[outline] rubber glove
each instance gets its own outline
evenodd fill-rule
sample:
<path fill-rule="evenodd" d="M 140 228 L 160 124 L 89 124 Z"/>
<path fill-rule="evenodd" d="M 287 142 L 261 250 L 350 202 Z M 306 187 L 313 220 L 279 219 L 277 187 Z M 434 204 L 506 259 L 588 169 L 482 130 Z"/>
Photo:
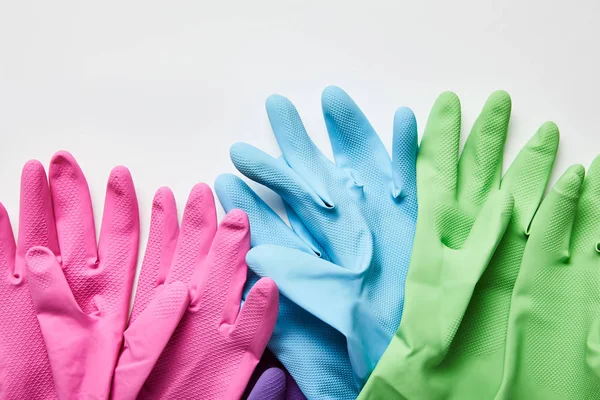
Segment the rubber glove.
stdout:
<path fill-rule="evenodd" d="M 292 377 L 270 351 L 266 349 L 259 363 L 253 373 L 242 399 L 256 400 L 265 399 L 304 400 L 306 399 L 298 386 Z"/>
<path fill-rule="evenodd" d="M 275 283 L 268 278 L 259 280 L 251 289 L 240 311 L 241 294 L 247 275 L 245 256 L 250 246 L 249 222 L 245 213 L 239 209 L 229 212 L 218 229 L 214 199 L 208 186 L 201 184 L 193 188 L 188 200 L 182 221 L 181 230 L 178 235 L 175 203 L 170 192 L 163 192 L 162 213 L 154 215 L 153 229 L 160 231 L 159 224 L 163 227 L 163 232 L 154 232 L 153 238 L 166 238 L 168 249 L 176 241 L 173 261 L 168 262 L 168 252 L 154 258 L 154 262 L 160 262 L 162 266 L 170 265 L 168 271 L 160 266 L 144 270 L 152 276 L 142 276 L 142 280 L 161 281 L 166 274 L 166 284 L 176 281 L 186 282 L 190 292 L 190 302 L 178 326 L 139 394 L 138 399 L 240 399 L 252 373 L 266 346 L 274 326 L 278 310 L 278 292 Z M 148 293 L 143 290 L 136 297 L 133 312 L 134 317 L 142 308 Z"/>
<path fill-rule="evenodd" d="M 136 196 L 129 171 L 123 167 L 116 167 L 110 174 L 106 195 L 105 209 L 99 243 L 96 244 L 94 221 L 89 190 L 82 171 L 69 153 L 59 152 L 52 159 L 49 171 L 50 196 L 47 189 L 40 190 L 37 204 L 53 204 L 57 239 L 29 249 L 26 258 L 30 293 L 44 339 L 58 396 L 62 399 L 81 398 L 108 399 L 113 372 L 121 346 L 123 334 L 128 314 L 131 288 L 136 266 L 139 234 L 139 221 Z"/>
<path fill-rule="evenodd" d="M 251 221 L 253 248 L 247 256 L 248 265 L 257 275 L 273 277 L 282 293 L 279 318 L 269 347 L 289 371 L 308 398 L 354 399 L 401 321 L 404 288 L 417 212 L 415 170 L 417 147 L 416 122 L 410 109 L 402 108 L 395 114 L 393 153 L 392 161 L 384 146 L 365 116 L 347 94 L 337 87 L 328 87 L 322 94 L 323 111 L 333 150 L 335 163 L 328 160 L 316 147 L 307 134 L 296 110 L 288 99 L 272 95 L 267 101 L 267 110 L 274 133 L 284 156 L 278 161 L 248 144 L 235 144 L 231 150 L 232 160 L 239 171 L 251 179 L 272 189 L 284 200 L 291 229 L 253 192 L 239 179 L 229 175 L 220 176 L 214 186 L 225 210 L 240 208 L 247 212 Z"/>
<path fill-rule="evenodd" d="M 443 93 L 433 107 L 425 130 L 417 163 L 420 214 L 406 288 L 405 312 L 398 331 L 360 395 L 359 399 L 401 398 L 416 399 L 492 399 L 497 391 L 503 374 L 505 335 L 512 291 L 527 238 L 528 227 L 542 197 L 555 157 L 558 141 L 558 130 L 553 123 L 545 123 L 519 154 L 502 179 L 502 158 L 511 110 L 511 100 L 505 92 L 497 91 L 490 96 L 476 122 L 459 159 L 458 154 L 461 124 L 460 102 L 454 93 Z"/>
<path fill-rule="evenodd" d="M 306 399 L 293 380 L 293 378 L 280 368 L 272 367 L 263 372 L 260 376 L 249 396 L 248 395 L 248 400 L 304 400 Z"/>
<path fill-rule="evenodd" d="M 38 161 L 29 161 L 23 168 L 21 179 L 20 207 L 18 241 L 16 245 L 8 215 L 4 207 L 0 204 L 0 399 L 5 400 L 31 399 L 36 400 L 57 399 L 48 357 L 29 291 L 27 281 L 25 258 L 28 249 L 34 246 L 43 245 L 58 249 L 53 215 L 46 175 L 43 167 Z"/>
<path fill-rule="evenodd" d="M 597 360 L 599 343 L 597 327 L 594 322 L 600 315 L 600 195 L 600 158 L 595 158 L 585 179 L 583 167 L 579 166 L 572 167 L 562 176 L 542 204 L 532 224 L 530 237 L 524 254 L 520 272 L 515 285 L 510 312 L 507 343 L 505 375 L 497 399 L 600 399 L 600 377 L 593 371 L 598 368 Z"/>

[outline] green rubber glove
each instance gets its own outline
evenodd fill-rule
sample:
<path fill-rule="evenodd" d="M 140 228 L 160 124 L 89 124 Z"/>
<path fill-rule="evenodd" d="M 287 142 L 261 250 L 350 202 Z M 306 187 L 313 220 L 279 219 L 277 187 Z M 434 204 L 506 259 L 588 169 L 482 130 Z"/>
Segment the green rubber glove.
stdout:
<path fill-rule="evenodd" d="M 406 284 L 405 310 L 400 326 L 358 399 L 406 398 L 411 399 L 493 399 L 499 388 L 503 372 L 505 335 L 512 292 L 527 239 L 527 230 L 542 197 L 555 159 L 558 142 L 558 130 L 552 122 L 544 124 L 522 150 L 502 179 L 503 150 L 511 111 L 510 97 L 500 90 L 490 96 L 474 126 L 459 160 L 458 153 L 461 123 L 460 102 L 453 93 L 442 94 L 433 107 L 424 134 L 417 163 L 419 213 L 412 257 Z"/>
<path fill-rule="evenodd" d="M 598 369 L 598 324 L 593 322 L 600 316 L 600 158 L 595 159 L 584 181 L 584 169 L 580 166 L 571 167 L 559 180 L 542 204 L 534 220 L 518 278 L 515 284 L 510 313 L 506 352 L 505 373 L 497 399 L 558 400 L 600 399 L 600 379 L 592 369 Z"/>

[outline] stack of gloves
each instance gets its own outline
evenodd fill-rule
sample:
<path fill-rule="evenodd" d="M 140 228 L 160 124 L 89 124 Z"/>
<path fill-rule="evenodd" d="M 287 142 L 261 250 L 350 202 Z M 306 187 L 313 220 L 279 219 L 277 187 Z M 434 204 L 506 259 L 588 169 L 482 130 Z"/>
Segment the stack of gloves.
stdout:
<path fill-rule="evenodd" d="M 394 113 L 392 157 L 360 109 L 342 89 L 330 86 L 323 92 L 322 107 L 335 161 L 325 156 L 310 139 L 291 101 L 276 94 L 267 100 L 267 113 L 282 154 L 277 159 L 250 145 L 238 142 L 230 149 L 234 166 L 247 178 L 274 191 L 283 202 L 287 223 L 239 177 L 224 173 L 213 186 L 227 215 L 218 226 L 213 194 L 205 183 L 193 187 L 179 225 L 174 194 L 164 186 L 154 196 L 148 240 L 135 292 L 132 297 L 138 259 L 139 217 L 134 185 L 128 169 L 119 166 L 110 173 L 98 242 L 89 188 L 81 168 L 68 152 L 59 152 L 52 159 L 47 173 L 40 162 L 30 160 L 23 169 L 17 242 L 6 211 L 0 204 L 0 399 L 201 399 L 298 400 L 307 399 L 510 400 L 600 399 L 600 158 L 594 160 L 587 173 L 580 164 L 568 168 L 544 197 L 560 141 L 557 126 L 549 121 L 540 126 L 503 175 L 503 154 L 511 113 L 511 98 L 498 90 L 488 98 L 461 151 L 461 105 L 455 93 L 442 93 L 433 106 L 419 147 L 416 118 L 407 107 Z"/>

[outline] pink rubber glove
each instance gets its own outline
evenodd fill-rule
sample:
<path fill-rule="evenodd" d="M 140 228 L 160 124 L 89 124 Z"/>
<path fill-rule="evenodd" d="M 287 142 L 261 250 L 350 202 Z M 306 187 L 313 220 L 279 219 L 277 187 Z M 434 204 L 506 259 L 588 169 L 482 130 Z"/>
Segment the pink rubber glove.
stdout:
<path fill-rule="evenodd" d="M 18 244 L 15 243 L 8 215 L 4 207 L 0 204 L 0 399 L 5 400 L 53 400 L 57 398 L 46 350 L 27 284 L 26 275 L 25 255 L 30 247 L 42 245 L 57 250 L 58 248 L 46 175 L 43 167 L 38 161 L 29 161 L 23 169 L 21 180 L 21 200 L 19 220 Z"/>
<path fill-rule="evenodd" d="M 160 201 L 155 200 L 151 238 L 152 248 L 163 248 L 162 252 L 154 251 L 154 267 L 142 270 L 141 282 L 153 282 L 140 286 L 134 305 L 132 327 L 137 321 L 136 316 L 163 280 L 168 284 L 176 281 L 187 282 L 190 292 L 190 304 L 173 335 L 143 387 L 138 398 L 143 399 L 239 399 L 264 350 L 273 330 L 278 310 L 278 293 L 275 283 L 268 278 L 261 279 L 254 285 L 240 311 L 240 303 L 247 272 L 245 256 L 250 247 L 249 223 L 246 214 L 240 210 L 234 210 L 225 217 L 218 230 L 213 196 L 207 185 L 199 184 L 192 190 L 185 209 L 180 232 L 176 235 L 177 215 L 172 194 L 166 189 L 159 191 Z M 178 236 L 173 252 L 174 236 Z"/>
<path fill-rule="evenodd" d="M 59 399 L 106 399 L 109 395 L 112 377 L 121 346 L 128 313 L 132 284 L 136 267 L 139 233 L 139 220 L 136 195 L 129 171 L 123 167 L 114 168 L 109 177 L 100 239 L 97 246 L 90 194 L 84 175 L 72 156 L 64 151 L 53 156 L 49 171 L 50 189 L 54 213 L 58 246 L 52 243 L 45 247 L 32 247 L 26 257 L 30 292 L 43 335 Z M 44 204 L 51 199 L 43 199 Z"/>

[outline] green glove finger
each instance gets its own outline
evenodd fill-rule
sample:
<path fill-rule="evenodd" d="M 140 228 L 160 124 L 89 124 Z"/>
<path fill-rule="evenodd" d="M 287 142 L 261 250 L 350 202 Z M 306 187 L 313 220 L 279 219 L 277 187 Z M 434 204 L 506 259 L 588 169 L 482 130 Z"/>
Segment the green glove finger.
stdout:
<path fill-rule="evenodd" d="M 438 97 L 431 111 L 422 140 L 417 161 L 418 179 L 428 183 L 432 190 L 439 190 L 452 193 L 456 190 L 457 178 L 458 154 L 460 138 L 461 118 L 460 100 L 453 92 L 445 92 Z"/>
<path fill-rule="evenodd" d="M 459 201 L 465 208 L 469 207 L 475 210 L 486 200 L 490 191 L 499 187 L 502 170 L 503 151 L 506 138 L 511 111 L 511 98 L 505 91 L 496 91 L 488 99 L 474 125 L 460 157 L 459 166 L 458 187 Z"/>
<path fill-rule="evenodd" d="M 515 205 L 513 227 L 520 233 L 527 232 L 532 219 L 539 206 L 548 182 L 556 156 L 559 142 L 559 129 L 553 122 L 546 122 L 539 128 L 537 132 L 528 142 L 511 165 L 502 180 L 501 187 L 510 190 L 514 197 Z"/>

